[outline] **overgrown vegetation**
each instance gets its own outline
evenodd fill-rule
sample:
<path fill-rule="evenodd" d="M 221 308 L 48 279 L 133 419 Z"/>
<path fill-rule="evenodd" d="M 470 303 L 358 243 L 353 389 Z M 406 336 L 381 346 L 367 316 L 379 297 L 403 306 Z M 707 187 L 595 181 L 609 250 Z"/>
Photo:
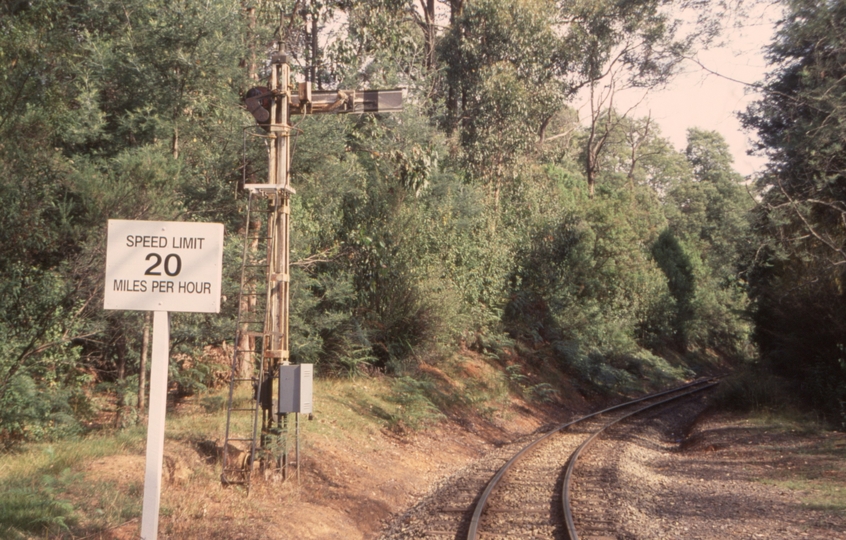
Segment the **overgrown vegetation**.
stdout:
<path fill-rule="evenodd" d="M 763 198 L 757 209 L 754 230 L 758 240 L 750 270 L 750 288 L 755 308 L 756 340 L 765 361 L 761 366 L 792 382 L 792 391 L 842 428 L 846 426 L 846 271 L 846 159 L 843 146 L 846 72 L 842 57 L 846 51 L 846 5 L 842 2 L 819 2 L 796 0 L 787 3 L 786 15 L 768 52 L 773 69 L 763 86 L 764 97 L 747 111 L 744 122 L 759 133 L 762 151 L 770 158 L 770 165 L 757 184 Z"/>
<path fill-rule="evenodd" d="M 778 67 L 766 85 L 767 97 L 746 116 L 774 157 L 772 170 L 760 181 L 757 204 L 735 171 L 721 135 L 691 128 L 685 152 L 674 150 L 650 118 L 634 118 L 611 107 L 614 87 L 657 85 L 670 79 L 683 56 L 710 41 L 722 23 L 716 13 L 698 12 L 698 26 L 682 25 L 663 1 L 469 0 L 444 4 L 450 24 L 439 30 L 433 1 L 420 7 L 409 0 L 322 2 L 258 2 L 252 12 L 233 0 L 26 0 L 0 7 L 0 202 L 0 446 L 78 436 L 91 425 L 131 426 L 137 418 L 143 314 L 102 311 L 105 224 L 108 218 L 214 221 L 226 224 L 225 298 L 220 316 L 180 315 L 174 318 L 172 378 L 181 396 L 203 392 L 225 380 L 237 300 L 234 264 L 243 225 L 242 176 L 262 182 L 265 147 L 244 134 L 252 122 L 241 104 L 243 94 L 263 72 L 272 44 L 290 52 L 297 80 L 308 76 L 320 88 L 408 87 L 406 110 L 399 114 L 295 118 L 292 356 L 296 362 L 314 362 L 323 377 L 389 373 L 405 415 L 394 424 L 423 425 L 453 406 L 476 406 L 461 398 L 465 389 L 432 385 L 433 369 L 448 370 L 455 352 L 464 348 L 488 358 L 503 371 L 503 386 L 485 387 L 492 397 L 507 388 L 539 401 L 553 400 L 561 373 L 596 391 L 620 392 L 692 375 L 716 360 L 741 362 L 763 351 L 767 366 L 794 378 L 808 397 L 832 418 L 842 418 L 844 407 L 843 181 L 838 132 L 841 17 L 841 3 L 795 2 L 771 55 Z M 571 104 L 580 89 L 590 93 L 590 115 L 581 122 Z M 318 29 L 320 48 L 312 51 L 303 28 Z M 824 46 L 805 47 L 818 33 L 828 36 Z M 683 2 L 676 9 L 705 9 L 701 2 Z M 755 300 L 754 344 L 748 291 Z"/>

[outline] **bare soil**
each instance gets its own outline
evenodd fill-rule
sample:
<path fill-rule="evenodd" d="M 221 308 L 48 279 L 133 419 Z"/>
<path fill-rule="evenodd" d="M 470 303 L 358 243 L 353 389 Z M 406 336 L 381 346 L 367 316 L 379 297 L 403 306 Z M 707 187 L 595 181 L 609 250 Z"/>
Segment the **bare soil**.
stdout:
<path fill-rule="evenodd" d="M 166 440 L 164 484 L 159 531 L 161 539 L 364 539 L 377 537 L 392 517 L 420 501 L 436 483 L 499 445 L 530 433 L 562 414 L 515 401 L 504 420 L 468 417 L 446 421 L 422 431 L 401 433 L 385 430 L 370 439 L 369 444 L 353 443 L 340 432 L 331 436 L 312 435 L 304 451 L 299 483 L 293 477 L 286 481 L 275 478 L 255 480 L 249 494 L 239 487 L 221 487 L 219 480 L 219 464 L 196 445 Z M 144 455 L 117 455 L 92 462 L 85 473 L 101 482 L 112 482 L 116 490 L 141 492 L 143 488 Z M 138 538 L 139 519 L 135 518 L 93 538 L 125 540 Z"/>

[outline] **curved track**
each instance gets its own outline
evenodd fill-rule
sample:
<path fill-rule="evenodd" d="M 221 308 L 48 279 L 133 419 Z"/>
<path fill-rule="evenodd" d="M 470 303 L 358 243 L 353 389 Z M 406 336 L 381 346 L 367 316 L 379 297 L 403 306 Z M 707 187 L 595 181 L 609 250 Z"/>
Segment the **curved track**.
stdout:
<path fill-rule="evenodd" d="M 562 510 L 566 521 L 567 537 L 571 540 L 578 540 L 579 536 L 572 511 L 572 500 L 571 487 L 576 466 L 581 455 L 604 433 L 610 428 L 619 423 L 643 412 L 692 395 L 716 386 L 717 382 L 708 382 L 703 385 L 688 390 L 678 395 L 674 395 L 644 406 L 634 411 L 625 414 L 609 422 L 583 442 L 570 457 L 565 473 L 562 488 Z"/>
<path fill-rule="evenodd" d="M 568 499 L 565 465 L 572 453 L 583 451 L 603 429 L 650 407 L 659 405 L 714 385 L 710 380 L 699 380 L 692 383 L 608 408 L 561 425 L 527 444 L 526 440 L 501 447 L 446 481 L 429 498 L 400 518 L 383 539 L 427 538 L 474 539 L 483 538 L 567 538 L 575 529 L 568 533 L 569 525 L 573 522 Z M 576 460 L 570 460 L 573 468 Z"/>

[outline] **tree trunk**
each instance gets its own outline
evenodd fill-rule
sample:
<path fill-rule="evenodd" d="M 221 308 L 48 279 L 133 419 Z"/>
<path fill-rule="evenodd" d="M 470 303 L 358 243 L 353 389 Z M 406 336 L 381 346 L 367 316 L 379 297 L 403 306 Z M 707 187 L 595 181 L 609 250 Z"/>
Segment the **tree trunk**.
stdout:
<path fill-rule="evenodd" d="M 123 385 L 125 378 L 126 356 L 126 339 L 123 330 L 123 325 L 115 324 L 111 327 L 117 336 L 114 343 L 117 360 L 116 366 L 117 370 L 116 382 L 117 392 L 117 398 L 115 416 L 115 427 L 119 428 L 124 427 L 126 403 L 125 394 L 125 389 Z"/>
<path fill-rule="evenodd" d="M 540 126 L 538 134 L 539 138 L 538 145 L 539 147 L 543 145 L 545 141 L 546 135 L 546 130 L 550 122 L 554 116 L 554 113 L 547 116 L 542 122 Z"/>
<path fill-rule="evenodd" d="M 174 159 L 178 159 L 180 154 L 179 139 L 179 133 L 178 128 L 175 124 L 174 127 L 172 141 L 172 155 Z M 175 114 L 174 122 L 178 121 Z"/>
<path fill-rule="evenodd" d="M 424 39 L 425 65 L 427 72 L 431 72 L 435 66 L 435 43 L 436 37 L 435 14 L 435 0 L 421 0 L 424 10 L 424 18 L 425 22 Z"/>
<path fill-rule="evenodd" d="M 595 174 L 593 170 L 589 167 L 587 172 L 587 176 L 588 190 L 589 198 L 594 198 L 595 192 Z"/>
<path fill-rule="evenodd" d="M 318 15 L 316 12 L 311 14 L 311 55 L 310 78 L 313 87 L 319 90 L 322 90 L 322 86 L 318 79 L 318 72 L 317 68 L 318 62 Z"/>
<path fill-rule="evenodd" d="M 256 81 L 258 80 L 256 55 L 255 48 L 255 37 L 256 15 L 255 7 L 250 6 L 245 8 L 247 15 L 247 32 L 246 41 L 248 49 L 246 64 L 248 75 L 250 79 Z"/>
<path fill-rule="evenodd" d="M 454 23 L 456 18 L 462 14 L 463 8 L 464 0 L 450 0 L 450 22 Z"/>

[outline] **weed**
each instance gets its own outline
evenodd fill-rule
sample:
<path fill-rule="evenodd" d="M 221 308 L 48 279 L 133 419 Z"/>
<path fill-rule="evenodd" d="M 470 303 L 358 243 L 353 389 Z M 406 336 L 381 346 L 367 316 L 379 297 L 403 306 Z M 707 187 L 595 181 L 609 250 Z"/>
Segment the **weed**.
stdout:
<path fill-rule="evenodd" d="M 28 538 L 27 533 L 48 534 L 68 531 L 70 526 L 77 522 L 73 507 L 69 502 L 56 498 L 56 489 L 35 482 L 36 486 L 14 485 L 6 485 L 0 492 L 0 532 L 4 538 Z"/>
<path fill-rule="evenodd" d="M 406 427 L 415 430 L 433 424 L 444 418 L 443 414 L 432 402 L 429 396 L 437 392 L 435 384 L 431 381 L 424 379 L 420 380 L 405 376 L 397 379 L 394 385 L 394 392 L 391 400 L 398 404 L 398 410 L 394 417 L 391 421 L 396 429 Z"/>
<path fill-rule="evenodd" d="M 795 473 L 788 479 L 766 479 L 760 480 L 761 483 L 778 486 L 778 487 L 799 493 L 802 503 L 816 510 L 831 512 L 846 515 L 846 489 L 838 478 L 827 478 L 821 471 L 810 468 L 806 468 Z"/>
<path fill-rule="evenodd" d="M 223 410 L 225 407 L 227 399 L 225 395 L 212 395 L 206 396 L 200 399 L 200 403 L 207 414 L 216 413 Z"/>
<path fill-rule="evenodd" d="M 527 377 L 521 372 L 522 366 L 518 364 L 514 364 L 506 367 L 506 372 L 509 379 L 511 381 L 518 384 L 522 384 L 527 381 Z"/>
<path fill-rule="evenodd" d="M 549 403 L 553 402 L 557 391 L 550 383 L 540 383 L 532 386 L 527 389 L 527 396 L 534 401 L 544 403 Z"/>
<path fill-rule="evenodd" d="M 761 370 L 756 370 L 754 366 L 746 366 L 731 377 L 724 380 L 720 386 L 715 397 L 715 404 L 725 409 L 743 412 L 756 411 L 785 411 L 794 407 L 794 400 L 791 396 L 786 382 Z"/>

